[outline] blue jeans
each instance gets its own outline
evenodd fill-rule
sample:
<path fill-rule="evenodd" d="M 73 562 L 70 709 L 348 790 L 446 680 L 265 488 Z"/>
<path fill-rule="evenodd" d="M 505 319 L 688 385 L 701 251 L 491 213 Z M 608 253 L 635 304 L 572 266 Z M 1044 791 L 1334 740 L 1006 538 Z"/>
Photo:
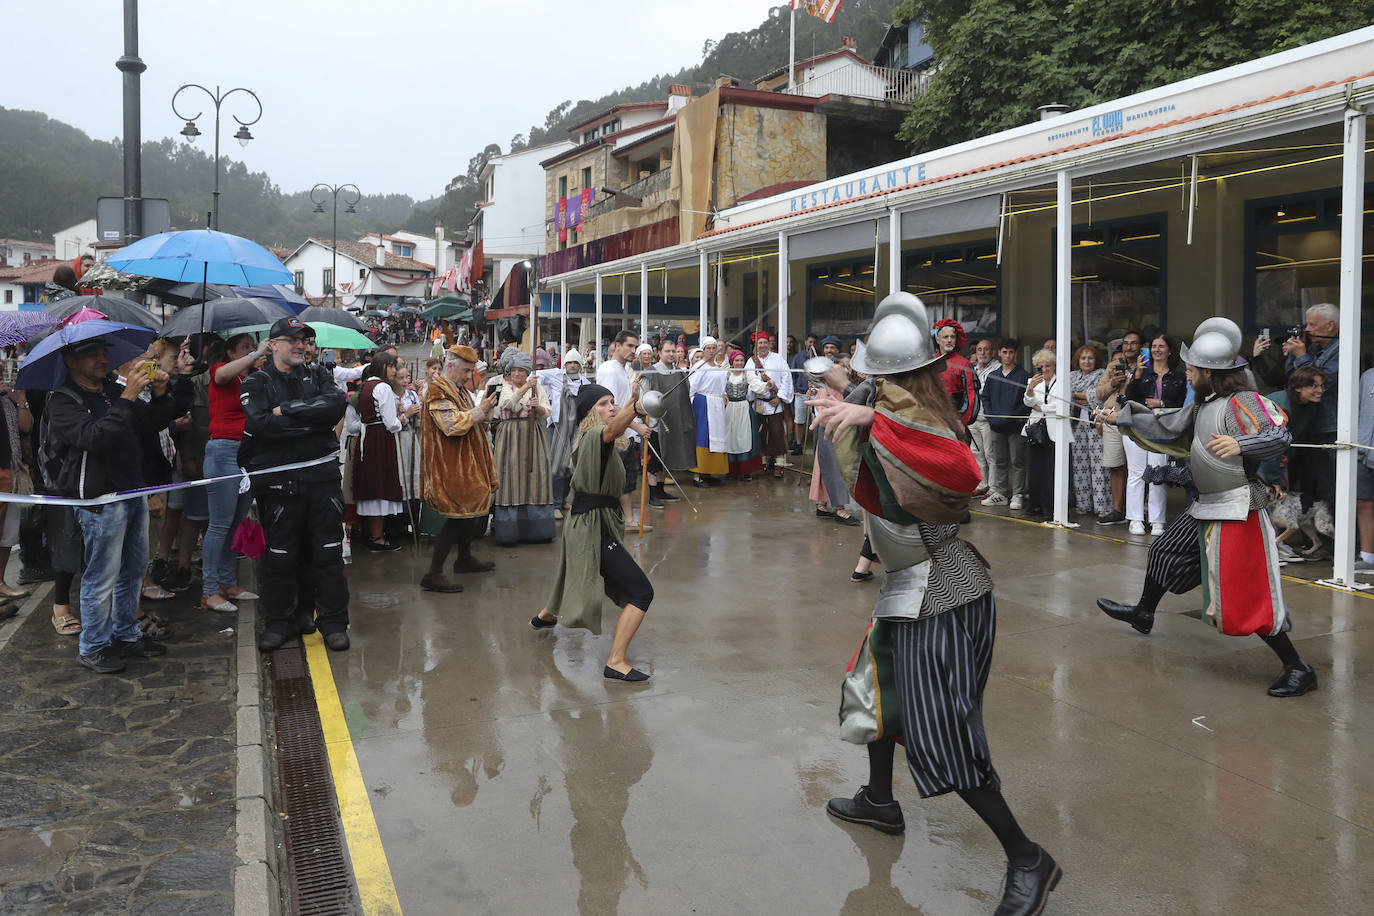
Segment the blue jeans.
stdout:
<path fill-rule="evenodd" d="M 142 581 L 148 560 L 148 516 L 146 499 L 125 499 L 96 509 L 77 508 L 75 512 L 83 535 L 86 564 L 81 580 L 80 609 L 82 628 L 79 640 L 79 652 L 85 656 L 115 640 L 137 641 L 142 635 L 136 619 Z"/>
<path fill-rule="evenodd" d="M 206 485 L 209 507 L 209 520 L 202 544 L 202 562 L 203 594 L 208 596 L 237 585 L 237 561 L 232 549 L 232 532 L 247 514 L 251 499 L 250 494 L 239 494 L 239 479 Z M 213 439 L 207 443 L 202 472 L 206 478 L 235 474 L 239 471 L 237 457 L 239 440 Z"/>

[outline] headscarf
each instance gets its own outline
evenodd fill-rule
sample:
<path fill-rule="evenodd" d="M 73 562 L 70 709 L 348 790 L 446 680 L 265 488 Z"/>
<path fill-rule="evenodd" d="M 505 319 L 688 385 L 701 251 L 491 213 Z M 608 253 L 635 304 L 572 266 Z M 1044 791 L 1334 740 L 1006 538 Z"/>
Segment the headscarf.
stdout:
<path fill-rule="evenodd" d="M 507 375 L 515 369 L 533 370 L 533 361 L 527 352 L 513 348 L 508 348 L 501 356 L 498 366 L 501 375 Z"/>
<path fill-rule="evenodd" d="M 743 358 L 745 354 L 741 350 L 737 349 L 731 349 L 728 354 L 728 362 L 732 364 L 734 359 L 737 355 Z"/>
<path fill-rule="evenodd" d="M 952 318 L 944 318 L 934 323 L 932 327 L 932 336 L 938 336 L 939 331 L 945 327 L 953 327 L 956 333 L 956 341 L 955 352 L 961 351 L 967 343 L 967 334 L 961 323 Z"/>
<path fill-rule="evenodd" d="M 547 351 L 543 348 L 537 348 L 535 352 L 534 362 L 537 367 L 542 368 L 549 368 L 552 364 L 552 360 Z"/>
<path fill-rule="evenodd" d="M 583 385 L 577 395 L 576 408 L 577 423 L 580 427 L 582 422 L 594 407 L 602 398 L 613 394 L 609 389 L 594 383 Z"/>
<path fill-rule="evenodd" d="M 705 335 L 701 337 L 700 346 L 702 348 L 709 345 L 714 345 L 719 342 L 713 337 L 709 335 Z"/>

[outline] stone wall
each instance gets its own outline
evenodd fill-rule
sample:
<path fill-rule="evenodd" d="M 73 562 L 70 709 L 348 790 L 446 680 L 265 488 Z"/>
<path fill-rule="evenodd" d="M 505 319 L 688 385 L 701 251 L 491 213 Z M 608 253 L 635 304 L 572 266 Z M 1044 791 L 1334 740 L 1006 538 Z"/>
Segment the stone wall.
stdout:
<path fill-rule="evenodd" d="M 607 149 L 599 145 L 561 161 L 545 169 L 546 252 L 560 249 L 554 221 L 559 197 L 559 177 L 567 177 L 567 196 L 574 196 L 582 190 L 582 173 L 584 168 L 591 167 L 591 186 L 596 192 L 593 202 L 601 197 L 600 187 L 621 188 L 630 182 L 625 173 L 625 165 L 611 155 Z M 575 241 L 571 230 L 566 244 L 568 248 L 606 233 L 597 231 L 596 224 L 584 222 L 583 231 L 577 231 Z"/>
<path fill-rule="evenodd" d="M 820 181 L 826 179 L 826 119 L 824 115 L 810 112 L 727 104 L 721 107 L 718 125 L 715 164 L 715 207 L 720 210 L 733 206 L 740 197 L 774 184 L 793 181 Z"/>

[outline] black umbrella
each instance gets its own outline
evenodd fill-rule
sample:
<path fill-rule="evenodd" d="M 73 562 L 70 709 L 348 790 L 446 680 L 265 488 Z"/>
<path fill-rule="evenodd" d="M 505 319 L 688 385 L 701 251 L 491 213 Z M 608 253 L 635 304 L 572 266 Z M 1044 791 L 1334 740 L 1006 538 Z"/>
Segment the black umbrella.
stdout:
<path fill-rule="evenodd" d="M 378 318 L 384 318 L 389 317 L 389 313 L 384 311 L 374 309 L 363 312 L 363 317 Z"/>
<path fill-rule="evenodd" d="M 365 333 L 371 330 L 354 314 L 345 310 L 316 306 L 312 306 L 303 310 L 298 316 L 304 322 L 322 322 L 336 325 Z"/>
<path fill-rule="evenodd" d="M 60 321 L 83 308 L 93 309 L 103 314 L 110 320 L 158 330 L 163 326 L 159 318 L 141 304 L 121 297 L 100 295 L 94 296 L 71 296 L 45 306 L 43 311 Z"/>
<path fill-rule="evenodd" d="M 269 325 L 280 318 L 290 316 L 291 312 L 274 302 L 265 299 L 221 298 L 211 300 L 203 305 L 190 306 L 180 310 L 163 325 L 159 336 L 168 337 L 188 336 L 202 331 L 222 332 L 240 328 Z"/>

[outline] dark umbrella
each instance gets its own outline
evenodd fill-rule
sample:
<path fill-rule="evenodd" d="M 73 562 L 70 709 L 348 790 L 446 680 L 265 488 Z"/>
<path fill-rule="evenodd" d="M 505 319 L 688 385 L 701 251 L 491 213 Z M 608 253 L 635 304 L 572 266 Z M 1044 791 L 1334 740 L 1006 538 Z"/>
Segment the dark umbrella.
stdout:
<path fill-rule="evenodd" d="M 175 306 L 183 306 L 219 298 L 262 298 L 278 303 L 292 313 L 296 313 L 308 306 L 308 301 L 294 291 L 292 286 L 284 284 L 268 284 L 252 286 L 232 286 L 221 284 L 207 284 L 202 297 L 202 284 L 193 282 L 177 282 L 153 278 L 143 284 L 142 291 L 157 296 L 164 301 Z"/>
<path fill-rule="evenodd" d="M 43 311 L 59 321 L 84 308 L 88 308 L 103 313 L 109 320 L 142 326 L 155 331 L 161 327 L 161 321 L 143 305 L 121 297 L 98 295 L 68 297 L 46 306 Z"/>
<path fill-rule="evenodd" d="M 369 310 L 362 313 L 364 317 L 377 318 L 385 318 L 389 316 L 389 313 L 384 311 L 373 309 L 374 310 Z"/>
<path fill-rule="evenodd" d="M 311 306 L 300 312 L 298 316 L 307 323 L 320 322 L 336 325 L 365 333 L 370 329 L 353 313 L 340 309 L 316 306 Z"/>
<path fill-rule="evenodd" d="M 211 299 L 203 305 L 189 306 L 180 310 L 163 325 L 159 336 L 168 337 L 179 337 L 192 335 L 201 331 L 223 332 L 238 328 L 270 324 L 283 317 L 288 317 L 291 313 L 277 303 L 262 299 L 234 298 Z"/>

